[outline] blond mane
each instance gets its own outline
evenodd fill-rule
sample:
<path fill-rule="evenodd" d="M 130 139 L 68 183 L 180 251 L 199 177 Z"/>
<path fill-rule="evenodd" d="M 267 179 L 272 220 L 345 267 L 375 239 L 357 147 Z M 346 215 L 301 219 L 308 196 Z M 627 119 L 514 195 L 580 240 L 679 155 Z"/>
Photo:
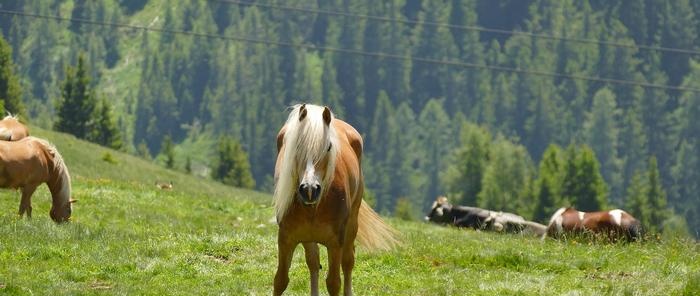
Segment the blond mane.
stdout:
<path fill-rule="evenodd" d="M 322 180 L 320 197 L 323 197 L 330 186 L 334 176 L 336 159 L 339 149 L 339 143 L 337 133 L 332 123 L 334 117 L 331 113 L 331 123 L 328 127 L 323 120 L 324 107 L 308 104 L 294 106 L 284 126 L 285 130 L 282 148 L 279 152 L 282 156 L 278 165 L 273 201 L 278 223 L 282 220 L 293 201 L 299 181 L 299 176 L 308 160 L 315 164 L 319 163 L 328 152 L 328 160 Z M 303 120 L 299 120 L 302 105 L 307 113 Z"/>
<path fill-rule="evenodd" d="M 13 115 L 12 113 L 8 112 L 7 111 L 7 115 L 1 120 L 4 120 L 13 119 L 19 121 L 19 119 L 17 114 Z"/>
<path fill-rule="evenodd" d="M 29 138 L 34 140 L 42 145 L 52 157 L 53 161 L 53 166 L 56 173 L 60 178 L 61 182 L 61 190 L 59 196 L 61 198 L 60 202 L 69 202 L 71 194 L 71 187 L 70 176 L 67 168 L 61 155 L 58 151 L 55 146 L 46 140 L 30 136 Z"/>

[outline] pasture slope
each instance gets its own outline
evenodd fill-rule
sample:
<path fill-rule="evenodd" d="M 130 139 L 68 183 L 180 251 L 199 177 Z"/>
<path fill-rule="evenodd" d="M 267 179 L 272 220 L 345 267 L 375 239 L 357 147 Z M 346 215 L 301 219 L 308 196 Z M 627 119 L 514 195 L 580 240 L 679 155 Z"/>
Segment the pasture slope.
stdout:
<path fill-rule="evenodd" d="M 7 190 L 0 191 L 0 295 L 270 295 L 276 264 L 276 226 L 269 221 L 273 216 L 269 195 L 227 187 L 214 182 L 163 169 L 143 160 L 81 141 L 66 135 L 33 128 L 31 132 L 54 142 L 66 160 L 73 178 L 73 196 L 79 200 L 74 209 L 74 222 L 56 226 L 47 216 L 51 197 L 44 185 L 33 197 L 34 219 L 18 219 L 16 213 L 19 201 L 18 192 Z M 354 292 L 360 295 L 700 295 L 700 248 L 697 243 L 683 240 L 625 244 L 592 244 L 573 241 L 559 242 L 512 235 L 501 235 L 453 229 L 416 222 L 389 220 L 402 234 L 403 245 L 394 251 L 370 254 L 359 248 L 354 277 Z M 308 295 L 308 275 L 300 247 L 295 254 L 288 295 Z M 154 180 L 173 181 L 175 190 L 167 191 L 156 189 Z M 102 160 L 108 152 L 114 161 Z"/>

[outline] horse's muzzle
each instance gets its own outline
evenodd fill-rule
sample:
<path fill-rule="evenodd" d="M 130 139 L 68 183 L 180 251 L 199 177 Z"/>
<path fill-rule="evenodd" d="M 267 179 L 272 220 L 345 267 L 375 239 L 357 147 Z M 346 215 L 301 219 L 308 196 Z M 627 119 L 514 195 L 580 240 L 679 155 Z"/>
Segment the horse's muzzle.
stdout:
<path fill-rule="evenodd" d="M 318 202 L 321 190 L 321 186 L 318 184 L 307 184 L 305 183 L 300 185 L 298 191 L 299 195 L 298 196 L 300 200 L 303 204 L 308 206 L 316 204 Z"/>

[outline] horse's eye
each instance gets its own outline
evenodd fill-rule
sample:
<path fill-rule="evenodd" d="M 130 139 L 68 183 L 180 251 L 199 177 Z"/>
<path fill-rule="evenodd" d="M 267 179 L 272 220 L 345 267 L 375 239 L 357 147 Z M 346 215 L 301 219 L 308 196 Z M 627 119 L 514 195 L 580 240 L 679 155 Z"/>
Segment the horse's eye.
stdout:
<path fill-rule="evenodd" d="M 328 152 L 330 152 L 332 145 L 333 144 L 329 144 L 327 151 Z"/>

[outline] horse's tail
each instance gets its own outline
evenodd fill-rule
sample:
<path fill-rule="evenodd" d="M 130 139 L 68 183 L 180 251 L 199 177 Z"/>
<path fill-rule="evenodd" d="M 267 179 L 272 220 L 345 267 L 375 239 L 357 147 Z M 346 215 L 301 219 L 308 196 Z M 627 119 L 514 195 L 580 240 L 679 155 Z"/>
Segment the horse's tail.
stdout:
<path fill-rule="evenodd" d="M 362 199 L 358 216 L 358 227 L 357 238 L 362 246 L 369 250 L 390 250 L 400 243 L 397 237 L 398 232 L 390 226 L 384 222 L 374 210 Z"/>

